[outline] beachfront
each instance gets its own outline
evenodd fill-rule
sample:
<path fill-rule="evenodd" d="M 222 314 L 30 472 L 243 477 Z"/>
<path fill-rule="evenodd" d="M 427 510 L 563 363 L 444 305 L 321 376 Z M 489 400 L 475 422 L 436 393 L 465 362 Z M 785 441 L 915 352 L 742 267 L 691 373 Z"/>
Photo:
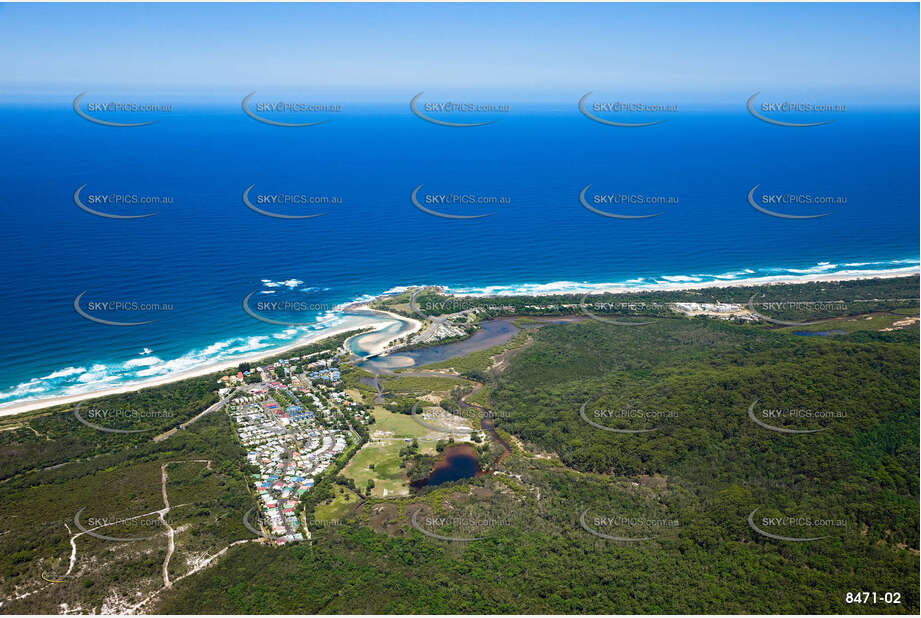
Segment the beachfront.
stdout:
<path fill-rule="evenodd" d="M 341 323 L 327 329 L 313 332 L 298 340 L 282 346 L 268 348 L 218 362 L 210 363 L 166 375 L 117 386 L 103 386 L 93 390 L 93 383 L 86 384 L 86 392 L 23 399 L 0 405 L 0 416 L 8 416 L 55 406 L 158 386 L 229 369 L 244 363 L 256 363 L 267 358 L 294 350 L 308 344 L 362 327 L 371 328 L 371 332 L 352 337 L 346 342 L 352 352 L 364 357 L 384 354 L 395 343 L 423 330 L 423 321 L 370 307 L 375 301 L 390 296 L 385 294 L 366 301 L 346 305 L 340 309 L 345 316 Z M 547 295 L 559 295 L 576 293 L 595 294 L 609 293 L 622 294 L 649 291 L 683 291 L 779 284 L 885 279 L 916 275 L 920 272 L 918 265 L 880 271 L 850 269 L 829 273 L 815 273 L 700 282 L 692 281 L 622 284 L 599 284 L 571 282 L 511 286 L 499 289 L 496 285 L 477 292 L 443 287 L 444 293 L 460 297 Z M 360 350 L 355 349 L 356 342 L 360 342 Z"/>

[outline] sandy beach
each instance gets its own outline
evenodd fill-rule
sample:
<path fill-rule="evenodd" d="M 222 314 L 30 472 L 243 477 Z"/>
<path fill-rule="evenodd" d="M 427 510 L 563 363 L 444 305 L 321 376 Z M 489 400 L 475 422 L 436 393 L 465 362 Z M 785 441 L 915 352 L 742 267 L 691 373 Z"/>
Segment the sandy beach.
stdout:
<path fill-rule="evenodd" d="M 470 293 L 447 290 L 442 286 L 418 286 L 440 288 L 444 293 L 454 296 L 531 296 L 577 294 L 602 294 L 606 293 L 627 294 L 654 291 L 679 291 L 715 288 L 741 287 L 818 282 L 827 282 L 893 278 L 917 275 L 921 274 L 920 266 L 911 266 L 903 268 L 880 271 L 847 270 L 830 273 L 814 273 L 799 275 L 774 275 L 756 278 L 677 282 L 641 284 L 627 286 L 622 284 L 598 284 L 571 282 L 560 282 L 556 284 L 523 286 L 518 290 L 508 292 Z M 563 283 L 567 284 L 565 288 L 559 286 Z"/>
<path fill-rule="evenodd" d="M 352 345 L 356 339 L 361 339 L 364 356 L 376 356 L 384 353 L 391 342 L 416 332 L 422 328 L 422 322 L 416 319 L 403 316 L 387 311 L 376 309 L 372 309 L 366 304 L 348 307 L 350 312 L 368 312 L 385 315 L 400 323 L 400 327 L 394 331 L 390 328 L 381 328 L 372 332 L 359 334 L 349 338 L 345 342 L 346 347 Z"/>
<path fill-rule="evenodd" d="M 373 327 L 375 332 L 385 329 L 393 324 L 393 320 L 414 323 L 412 333 L 422 327 L 420 322 L 391 313 L 371 309 L 367 304 L 348 306 L 347 311 L 366 313 L 374 320 L 362 325 L 345 324 L 310 334 L 286 345 L 258 351 L 228 360 L 211 363 L 189 370 L 121 386 L 115 386 L 78 394 L 48 397 L 16 402 L 0 407 L 0 416 L 9 416 L 40 409 L 149 388 L 234 368 L 244 362 L 255 363 L 263 359 L 273 357 L 320 340 L 329 338 L 357 328 Z M 395 336 L 382 336 L 374 342 L 375 349 L 383 350 Z M 405 336 L 406 332 L 402 329 L 398 336 Z"/>
<path fill-rule="evenodd" d="M 480 297 L 527 296 L 561 296 L 565 294 L 635 294 L 639 292 L 680 292 L 686 290 L 700 290 L 712 288 L 723 288 L 789 284 L 794 283 L 812 283 L 824 281 L 856 281 L 862 279 L 891 279 L 897 277 L 908 277 L 921 274 L 921 266 L 908 266 L 907 267 L 876 271 L 856 270 L 843 270 L 832 273 L 812 273 L 800 275 L 774 275 L 744 279 L 725 279 L 701 281 L 675 281 L 628 285 L 613 283 L 590 283 L 571 281 L 560 281 L 550 284 L 521 285 L 507 291 L 495 291 L 496 286 L 485 291 L 470 292 L 455 290 L 438 285 L 416 286 L 435 288 L 450 296 Z"/>
<path fill-rule="evenodd" d="M 345 324 L 308 335 L 287 345 L 259 351 L 229 360 L 206 364 L 186 371 L 121 386 L 116 386 L 78 394 L 40 398 L 0 406 L 0 416 L 8 416 L 39 409 L 153 387 L 232 368 L 244 362 L 253 363 L 350 330 L 370 326 L 375 331 L 354 336 L 363 338 L 362 346 L 367 355 L 382 354 L 391 342 L 419 330 L 423 324 L 418 320 L 371 308 L 367 301 L 343 307 L 344 312 L 368 314 L 369 320 L 365 325 Z M 573 284 L 565 289 L 521 292 L 501 295 L 539 295 L 583 293 L 591 294 L 614 293 L 633 293 L 645 291 L 675 291 L 762 285 L 840 281 L 911 276 L 919 274 L 919 267 L 914 266 L 886 271 L 863 271 L 857 270 L 799 275 L 786 275 L 737 280 L 697 282 L 683 282 L 630 286 L 617 285 Z M 485 294 L 470 294 L 450 293 L 456 296 L 488 296 Z M 404 325 L 397 329 L 392 329 L 396 321 Z M 351 337 L 346 341 L 346 345 L 355 338 Z"/>

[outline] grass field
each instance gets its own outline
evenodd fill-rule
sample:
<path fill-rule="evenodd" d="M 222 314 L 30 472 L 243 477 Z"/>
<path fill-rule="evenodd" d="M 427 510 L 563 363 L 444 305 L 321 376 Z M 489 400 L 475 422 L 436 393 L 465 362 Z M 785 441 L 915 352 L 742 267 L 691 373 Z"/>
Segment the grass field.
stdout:
<path fill-rule="evenodd" d="M 399 453 L 403 442 L 393 441 L 382 442 L 373 442 L 365 445 L 352 459 L 342 472 L 343 475 L 354 480 L 357 487 L 363 491 L 369 479 L 374 479 L 375 486 L 372 490 L 372 497 L 382 497 L 396 495 L 409 495 L 409 486 L 404 469 L 399 467 L 400 463 Z M 369 467 L 374 464 L 373 470 Z"/>
<path fill-rule="evenodd" d="M 336 495 L 332 502 L 328 504 L 322 504 L 316 507 L 313 519 L 318 522 L 336 522 L 342 519 L 349 510 L 361 501 L 361 498 L 355 493 L 349 489 L 338 485 L 335 490 Z"/>
<path fill-rule="evenodd" d="M 374 479 L 375 486 L 372 491 L 372 496 L 381 497 L 388 495 L 408 495 L 409 488 L 404 469 L 400 468 L 399 452 L 406 438 L 418 438 L 421 446 L 425 440 L 424 436 L 430 432 L 407 415 L 393 413 L 380 406 L 375 406 L 372 410 L 376 423 L 370 427 L 372 439 L 356 454 L 342 471 L 343 475 L 354 480 L 359 490 L 363 492 L 369 479 Z"/>
<path fill-rule="evenodd" d="M 418 439 L 421 453 L 432 454 L 437 452 L 435 448 L 437 440 L 446 438 L 447 434 L 431 431 L 415 421 L 412 416 L 391 412 L 380 406 L 375 406 L 372 411 L 376 421 L 371 427 L 371 441 L 362 448 L 342 471 L 343 475 L 354 480 L 358 489 L 364 492 L 368 479 L 374 479 L 375 486 L 372 491 L 372 496 L 379 497 L 408 494 L 409 490 L 408 480 L 404 469 L 400 468 L 399 450 L 405 445 L 405 439 Z M 460 441 L 468 440 L 469 431 L 462 431 L 454 438 Z"/>
<path fill-rule="evenodd" d="M 430 431 L 415 421 L 412 416 L 404 414 L 394 413 L 380 406 L 374 406 L 373 413 L 375 420 L 375 424 L 370 427 L 372 438 L 375 434 L 389 432 L 391 438 L 415 438 L 424 439 Z"/>

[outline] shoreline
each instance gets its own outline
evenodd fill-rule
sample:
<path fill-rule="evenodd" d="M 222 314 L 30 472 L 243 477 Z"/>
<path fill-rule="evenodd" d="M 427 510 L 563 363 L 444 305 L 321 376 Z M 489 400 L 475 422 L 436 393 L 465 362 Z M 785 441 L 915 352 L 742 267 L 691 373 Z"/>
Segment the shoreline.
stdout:
<path fill-rule="evenodd" d="M 715 288 L 746 287 L 754 286 L 851 281 L 874 279 L 888 279 L 921 275 L 921 264 L 906 267 L 876 271 L 858 270 L 844 270 L 827 273 L 787 274 L 770 275 L 740 279 L 693 281 L 657 282 L 627 285 L 620 283 L 555 282 L 550 284 L 519 284 L 515 286 L 490 286 L 485 289 L 493 289 L 503 287 L 518 288 L 508 292 L 468 292 L 463 290 L 453 291 L 451 287 L 438 285 L 418 286 L 412 287 L 425 287 L 440 288 L 443 294 L 461 297 L 555 296 L 570 294 L 625 294 L 651 292 L 671 292 Z M 566 284 L 572 286 L 566 289 L 541 289 L 554 285 Z"/>
<path fill-rule="evenodd" d="M 422 321 L 369 307 L 370 303 L 379 298 L 393 295 L 384 293 L 372 298 L 342 305 L 341 312 L 367 313 L 372 321 L 363 326 L 343 324 L 309 334 L 286 345 L 253 352 L 233 359 L 204 364 L 198 367 L 171 374 L 120 386 L 114 386 L 84 393 L 35 398 L 0 405 L 0 418 L 66 404 L 159 386 L 228 369 L 245 362 L 253 363 L 357 328 L 372 327 L 373 331 L 352 336 L 343 343 L 347 346 L 357 336 L 367 337 L 392 325 L 394 321 L 410 323 L 412 329 L 407 333 L 401 328 L 396 334 L 383 334 L 366 356 L 375 356 L 385 352 L 390 342 L 419 330 L 422 326 Z M 701 289 L 865 280 L 897 278 L 921 274 L 919 265 L 881 271 L 866 271 L 854 270 L 796 275 L 779 275 L 724 281 L 676 282 L 631 285 L 560 282 L 573 285 L 570 289 L 524 291 L 520 289 L 510 293 L 468 292 L 452 292 L 450 287 L 435 285 L 406 286 L 440 288 L 444 294 L 452 296 L 498 297 L 556 295 L 583 293 L 588 295 L 609 293 L 624 294 L 657 291 L 680 291 Z M 533 284 L 536 289 L 552 284 Z M 517 288 L 529 287 L 523 284 Z"/>
<path fill-rule="evenodd" d="M 233 368 L 245 362 L 253 363 L 271 357 L 359 328 L 371 327 L 378 331 L 388 326 L 392 323 L 379 317 L 365 326 L 342 324 L 320 331 L 316 331 L 285 345 L 252 352 L 233 359 L 218 361 L 165 376 L 161 376 L 119 386 L 114 386 L 93 391 L 69 395 L 59 395 L 25 400 L 0 406 L 0 418 L 71 403 L 160 386 Z M 346 310 L 365 311 L 386 314 L 388 317 L 395 314 L 375 310 L 364 305 L 350 305 Z"/>
<path fill-rule="evenodd" d="M 350 305 L 346 309 L 353 312 L 367 311 L 385 315 L 396 321 L 400 322 L 404 324 L 409 323 L 411 327 L 405 333 L 402 327 L 396 333 L 389 335 L 385 334 L 381 334 L 378 339 L 372 345 L 365 355 L 365 358 L 377 356 L 384 353 L 392 342 L 397 339 L 405 337 L 421 330 L 423 322 L 414 318 L 403 316 L 389 311 L 378 309 L 371 309 L 370 302 Z M 381 329 L 366 333 L 362 333 L 351 336 L 344 341 L 343 344 L 348 350 L 352 340 L 358 337 L 371 337 Z M 375 300 L 380 297 L 376 297 L 371 300 Z"/>

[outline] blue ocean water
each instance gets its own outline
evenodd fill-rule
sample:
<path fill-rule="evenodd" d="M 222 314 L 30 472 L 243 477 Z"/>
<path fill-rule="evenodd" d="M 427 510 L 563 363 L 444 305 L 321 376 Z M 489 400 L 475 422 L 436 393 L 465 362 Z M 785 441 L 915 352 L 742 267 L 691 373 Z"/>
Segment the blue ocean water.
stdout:
<path fill-rule="evenodd" d="M 3 104 L 0 115 L 4 177 L 3 224 L 0 228 L 4 318 L 0 332 L 0 406 L 28 398 L 84 392 L 164 375 L 288 343 L 308 331 L 327 328 L 349 318 L 335 308 L 345 302 L 410 285 L 439 284 L 460 292 L 510 292 L 589 288 L 597 284 L 653 285 L 918 266 L 918 110 L 914 108 L 850 109 L 829 125 L 805 129 L 777 127 L 754 119 L 742 106 L 688 108 L 660 125 L 644 128 L 613 128 L 587 120 L 573 105 L 517 107 L 489 126 L 453 129 L 423 122 L 404 105 L 358 105 L 319 126 L 296 128 L 269 127 L 244 116 L 238 99 L 217 103 L 180 105 L 153 125 L 134 128 L 103 127 L 79 118 L 66 97 L 44 104 Z M 847 197 L 846 204 L 795 212 L 833 212 L 809 221 L 774 218 L 751 208 L 745 197 L 756 184 L 763 193 L 809 193 Z M 82 195 L 117 193 L 169 196 L 173 202 L 137 212 L 159 212 L 144 219 L 118 220 L 93 216 L 74 205 L 74 191 L 85 184 Z M 252 194 L 303 194 L 341 197 L 341 204 L 277 208 L 276 212 L 327 212 L 324 216 L 299 221 L 266 217 L 246 208 L 240 196 L 252 184 Z M 611 212 L 665 213 L 653 218 L 626 221 L 593 214 L 579 203 L 579 192 L 591 183 L 591 193 L 677 197 L 677 205 L 612 207 Z M 449 213 L 494 213 L 475 220 L 446 219 L 423 213 L 409 199 L 420 184 L 419 196 L 453 194 L 509 198 L 494 207 L 425 205 Z M 169 311 L 96 313 L 113 321 L 156 321 L 131 328 L 99 324 L 77 315 L 73 300 L 84 291 L 83 304 L 104 300 L 168 304 Z M 243 310 L 241 300 L 251 294 L 253 301 L 279 298 L 312 306 L 280 320 L 309 325 L 276 325 L 257 320 Z"/>

